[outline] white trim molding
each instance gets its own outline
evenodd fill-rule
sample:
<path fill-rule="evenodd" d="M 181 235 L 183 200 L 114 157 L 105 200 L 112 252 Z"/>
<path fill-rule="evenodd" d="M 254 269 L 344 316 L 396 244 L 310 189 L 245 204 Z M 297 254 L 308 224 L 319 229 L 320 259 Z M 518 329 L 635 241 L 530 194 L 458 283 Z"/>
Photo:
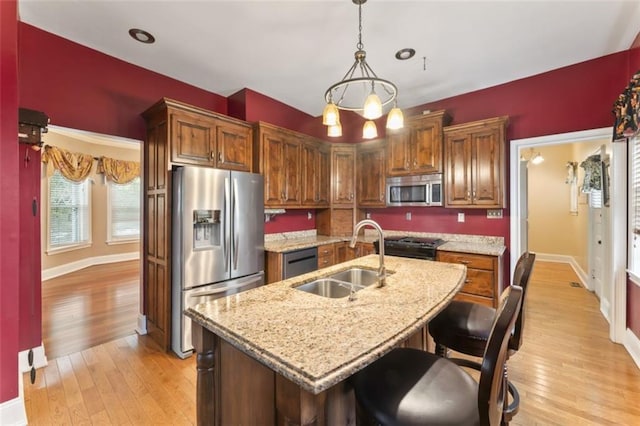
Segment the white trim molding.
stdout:
<path fill-rule="evenodd" d="M 626 331 L 623 344 L 627 350 L 637 366 L 640 370 L 640 338 L 634 334 L 631 330 L 627 328 Z"/>
<path fill-rule="evenodd" d="M 18 372 L 19 380 L 18 382 L 19 394 L 16 398 L 0 403 L 0 424 L 8 426 L 22 426 L 28 424 L 24 400 L 24 392 L 23 390 L 24 386 L 22 373 Z"/>
<path fill-rule="evenodd" d="M 111 255 L 99 256 L 87 258 L 48 269 L 42 270 L 42 281 L 44 281 L 66 274 L 80 270 L 91 266 L 126 261 L 140 259 L 140 252 L 130 252 L 128 253 L 117 254 Z"/>
<path fill-rule="evenodd" d="M 146 316 L 147 315 L 142 314 L 138 314 L 137 326 L 135 330 L 139 335 L 145 335 L 148 333 L 146 325 L 147 325 Z"/>

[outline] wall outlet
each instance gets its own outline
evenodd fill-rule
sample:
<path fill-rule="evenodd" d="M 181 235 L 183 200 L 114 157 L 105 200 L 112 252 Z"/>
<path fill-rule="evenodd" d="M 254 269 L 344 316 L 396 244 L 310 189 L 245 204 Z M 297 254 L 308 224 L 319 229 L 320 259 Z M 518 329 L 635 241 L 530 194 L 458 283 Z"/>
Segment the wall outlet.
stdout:
<path fill-rule="evenodd" d="M 411 221 L 412 219 L 412 214 L 411 212 L 407 212 L 405 216 L 405 217 L 407 221 Z"/>
<path fill-rule="evenodd" d="M 366 214 L 366 219 L 371 219 L 371 215 L 368 211 Z"/>
<path fill-rule="evenodd" d="M 502 209 L 488 209 L 487 212 L 487 218 L 490 219 L 499 219 L 503 217 L 503 214 Z"/>
<path fill-rule="evenodd" d="M 463 212 L 459 212 L 458 215 L 458 222 L 465 222 L 465 214 Z"/>
<path fill-rule="evenodd" d="M 310 212 L 308 212 L 307 216 L 308 220 L 311 220 L 313 217 L 312 213 Z"/>

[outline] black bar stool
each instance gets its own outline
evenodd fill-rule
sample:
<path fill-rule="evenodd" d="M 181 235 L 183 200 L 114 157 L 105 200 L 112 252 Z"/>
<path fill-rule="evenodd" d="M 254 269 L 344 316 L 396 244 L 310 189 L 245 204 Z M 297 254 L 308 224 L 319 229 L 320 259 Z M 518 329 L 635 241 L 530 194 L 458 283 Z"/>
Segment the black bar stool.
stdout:
<path fill-rule="evenodd" d="M 489 337 L 496 312 L 494 308 L 475 303 L 460 301 L 453 301 L 430 322 L 428 328 L 436 344 L 436 354 L 446 358 L 449 349 L 472 356 L 482 357 Z M 523 288 L 523 300 L 516 321 L 514 330 L 509 340 L 508 357 L 519 350 L 523 340 L 524 314 L 525 309 L 526 293 L 536 254 L 531 252 L 526 252 L 518 259 L 514 272 L 512 285 Z M 514 385 L 508 382 L 515 398 L 505 411 L 505 423 L 509 422 L 519 409 L 519 395 Z M 508 380 L 507 369 L 505 364 L 504 376 Z"/>
<path fill-rule="evenodd" d="M 357 424 L 410 425 L 498 425 L 502 420 L 507 387 L 503 379 L 503 370 L 506 362 L 508 342 L 520 308 L 523 291 L 520 287 L 512 286 L 507 289 L 504 301 L 493 324 L 481 364 L 472 361 L 448 359 L 420 350 L 405 348 L 396 348 L 355 375 L 350 379 L 354 388 L 357 404 Z M 480 371 L 480 378 L 477 383 L 463 367 L 471 367 Z"/>

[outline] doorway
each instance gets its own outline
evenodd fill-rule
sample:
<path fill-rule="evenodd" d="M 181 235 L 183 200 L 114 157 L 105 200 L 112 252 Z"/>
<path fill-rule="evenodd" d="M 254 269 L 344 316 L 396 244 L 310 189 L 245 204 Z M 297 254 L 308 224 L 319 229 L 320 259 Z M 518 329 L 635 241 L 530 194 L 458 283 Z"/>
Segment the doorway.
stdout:
<path fill-rule="evenodd" d="M 44 144 L 76 153 L 88 154 L 93 157 L 92 172 L 79 185 L 64 179 L 61 173 L 43 164 L 40 183 L 41 217 L 42 325 L 43 340 L 54 338 L 63 341 L 43 348 L 54 356 L 61 355 L 68 349 L 87 349 L 81 345 L 101 343 L 118 330 L 138 331 L 142 308 L 141 295 L 142 279 L 140 234 L 142 221 L 141 208 L 142 204 L 141 177 L 135 178 L 132 172 L 121 185 L 114 182 L 125 175 L 113 172 L 113 179 L 107 179 L 98 169 L 98 158 L 105 157 L 116 160 L 142 163 L 142 141 L 50 125 L 43 139 Z M 121 168 L 124 164 L 112 162 L 112 168 Z M 112 324 L 107 331 L 105 324 Z M 103 328 L 96 332 L 96 325 Z M 87 222 L 86 226 L 76 224 Z"/>
<path fill-rule="evenodd" d="M 611 283 L 609 287 L 603 285 L 603 299 L 610 301 L 610 306 L 600 306 L 610 325 L 610 339 L 615 342 L 622 342 L 626 325 L 626 284 L 625 273 L 627 192 L 626 187 L 626 150 L 624 144 L 611 144 L 611 164 L 610 187 L 615 190 L 610 193 L 609 211 L 603 223 L 603 233 L 609 236 L 610 248 L 603 253 L 603 281 Z M 520 254 L 528 249 L 527 244 L 527 205 L 528 195 L 524 183 L 527 178 L 526 169 L 522 168 L 520 159 L 529 149 L 562 144 L 567 144 L 601 140 L 610 140 L 612 132 L 611 127 L 591 130 L 516 140 L 511 141 L 510 166 L 510 208 L 511 214 L 510 221 L 511 273 Z"/>

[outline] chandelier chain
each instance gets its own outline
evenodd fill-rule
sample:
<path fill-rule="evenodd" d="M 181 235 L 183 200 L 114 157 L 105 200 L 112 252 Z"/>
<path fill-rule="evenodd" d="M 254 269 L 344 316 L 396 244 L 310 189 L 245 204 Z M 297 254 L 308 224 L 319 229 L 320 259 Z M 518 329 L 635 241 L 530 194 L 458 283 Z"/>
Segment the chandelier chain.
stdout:
<path fill-rule="evenodd" d="M 361 14 L 362 7 L 362 3 L 361 1 L 358 5 L 358 9 L 359 27 L 358 40 L 357 47 L 358 51 L 363 49 L 362 38 L 362 12 Z"/>

